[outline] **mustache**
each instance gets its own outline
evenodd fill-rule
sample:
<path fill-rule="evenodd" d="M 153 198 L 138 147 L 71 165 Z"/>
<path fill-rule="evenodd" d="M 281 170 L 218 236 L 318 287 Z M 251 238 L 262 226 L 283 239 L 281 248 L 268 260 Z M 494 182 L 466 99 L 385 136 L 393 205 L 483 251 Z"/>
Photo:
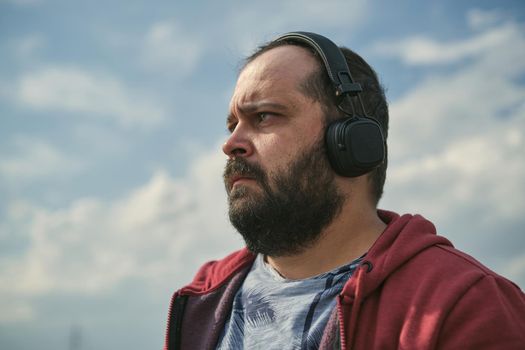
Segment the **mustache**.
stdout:
<path fill-rule="evenodd" d="M 230 179 L 234 176 L 244 176 L 252 178 L 259 182 L 264 182 L 266 179 L 266 175 L 263 169 L 259 165 L 250 163 L 245 159 L 241 157 L 237 157 L 233 159 L 228 159 L 224 169 L 223 178 L 226 185 L 228 184 Z"/>

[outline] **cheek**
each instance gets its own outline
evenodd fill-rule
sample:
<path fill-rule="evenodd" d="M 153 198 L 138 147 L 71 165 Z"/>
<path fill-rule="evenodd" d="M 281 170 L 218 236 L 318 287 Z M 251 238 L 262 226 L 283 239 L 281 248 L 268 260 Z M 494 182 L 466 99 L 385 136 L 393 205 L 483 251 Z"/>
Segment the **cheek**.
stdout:
<path fill-rule="evenodd" d="M 274 133 L 262 134 L 253 141 L 258 160 L 263 167 L 267 170 L 274 171 L 278 169 L 285 169 L 292 162 L 300 156 L 304 150 L 308 150 L 318 141 L 320 137 L 324 137 L 324 131 L 320 130 L 321 126 L 316 124 L 317 120 L 309 123 L 290 126 L 287 130 L 282 130 L 278 133 Z"/>
<path fill-rule="evenodd" d="M 297 153 L 298 145 L 298 140 L 293 137 L 284 137 L 281 135 L 268 135 L 263 140 L 262 138 L 256 147 L 262 162 L 268 167 L 281 166 L 287 163 Z"/>

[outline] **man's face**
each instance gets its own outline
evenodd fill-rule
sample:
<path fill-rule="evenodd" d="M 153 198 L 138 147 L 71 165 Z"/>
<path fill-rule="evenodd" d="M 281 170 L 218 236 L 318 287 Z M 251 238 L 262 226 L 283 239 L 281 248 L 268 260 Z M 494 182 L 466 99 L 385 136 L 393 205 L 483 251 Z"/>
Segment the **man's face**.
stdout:
<path fill-rule="evenodd" d="M 341 208 L 344 199 L 334 182 L 334 174 L 327 162 L 324 147 L 324 117 L 319 103 L 304 95 L 299 88 L 304 79 L 318 67 L 316 61 L 305 49 L 294 46 L 282 46 L 270 50 L 255 59 L 240 74 L 230 106 L 228 125 L 231 135 L 224 145 L 223 150 L 229 157 L 224 176 L 225 184 L 229 199 L 230 220 L 242 235 L 251 250 L 273 256 L 295 254 L 316 241 L 324 227 L 330 223 Z"/>

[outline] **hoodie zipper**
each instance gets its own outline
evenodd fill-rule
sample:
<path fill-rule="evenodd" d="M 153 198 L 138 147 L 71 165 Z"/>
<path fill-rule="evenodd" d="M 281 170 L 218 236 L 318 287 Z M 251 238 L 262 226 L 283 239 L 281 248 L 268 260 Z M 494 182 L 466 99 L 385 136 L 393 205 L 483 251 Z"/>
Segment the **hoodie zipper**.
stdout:
<path fill-rule="evenodd" d="M 346 297 L 346 302 L 344 294 L 340 294 L 337 305 L 338 309 L 339 322 L 341 341 L 341 350 L 349 350 L 353 347 L 357 324 L 360 311 L 364 300 L 361 295 L 363 288 L 362 286 L 365 273 L 370 273 L 373 269 L 373 264 L 369 261 L 366 260 L 361 263 L 360 268 L 367 268 L 365 269 L 361 269 L 355 273 L 355 275 L 351 277 L 356 279 L 355 294 Z M 343 308 L 343 302 L 348 305 L 347 309 L 350 318 L 347 326 L 344 326 Z M 348 328 L 348 344 L 346 341 L 347 336 L 344 332 Z"/>
<path fill-rule="evenodd" d="M 340 345 L 340 349 L 342 350 L 346 350 L 346 340 L 345 331 L 343 315 L 342 302 L 343 297 L 344 296 L 340 295 L 337 301 L 338 323 L 339 329 Z"/>
<path fill-rule="evenodd" d="M 187 295 L 178 295 L 175 293 L 170 304 L 168 315 L 168 321 L 166 333 L 166 346 L 165 350 L 181 350 L 181 336 L 182 322 L 184 311 L 188 297 Z"/>

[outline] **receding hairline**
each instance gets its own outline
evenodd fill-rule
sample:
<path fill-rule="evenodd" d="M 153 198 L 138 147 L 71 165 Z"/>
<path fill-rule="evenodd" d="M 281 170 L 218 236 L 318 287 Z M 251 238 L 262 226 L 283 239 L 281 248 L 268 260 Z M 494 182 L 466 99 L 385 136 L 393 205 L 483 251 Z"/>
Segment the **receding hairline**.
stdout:
<path fill-rule="evenodd" d="M 263 46 L 263 48 L 259 47 L 253 54 L 245 58 L 242 62 L 239 70 L 239 74 L 248 66 L 255 61 L 260 57 L 278 49 L 286 49 L 290 48 L 292 49 L 297 48 L 301 51 L 306 53 L 313 58 L 317 65 L 320 63 L 318 58 L 316 56 L 315 51 L 311 48 L 307 46 L 301 45 L 294 42 L 278 42 L 267 47 Z"/>
<path fill-rule="evenodd" d="M 313 59 L 312 61 L 313 65 L 309 72 L 305 72 L 297 82 L 297 90 L 306 97 L 316 102 L 320 102 L 324 111 L 332 113 L 335 111 L 330 107 L 336 107 L 336 99 L 335 90 L 329 80 L 329 78 L 325 71 L 326 69 L 323 62 L 314 49 L 299 42 L 289 42 L 285 41 L 276 43 L 276 46 L 262 47 L 264 48 L 259 47 L 255 52 L 244 60 L 239 70 L 238 78 L 242 73 L 250 64 L 255 62 L 258 58 L 276 49 L 283 48 L 297 48 L 304 52 Z M 312 86 L 316 86 L 315 81 L 323 80 L 324 77 L 325 81 L 325 88 L 333 91 L 333 101 L 326 101 L 323 97 L 326 95 L 318 91 L 313 91 Z"/>

